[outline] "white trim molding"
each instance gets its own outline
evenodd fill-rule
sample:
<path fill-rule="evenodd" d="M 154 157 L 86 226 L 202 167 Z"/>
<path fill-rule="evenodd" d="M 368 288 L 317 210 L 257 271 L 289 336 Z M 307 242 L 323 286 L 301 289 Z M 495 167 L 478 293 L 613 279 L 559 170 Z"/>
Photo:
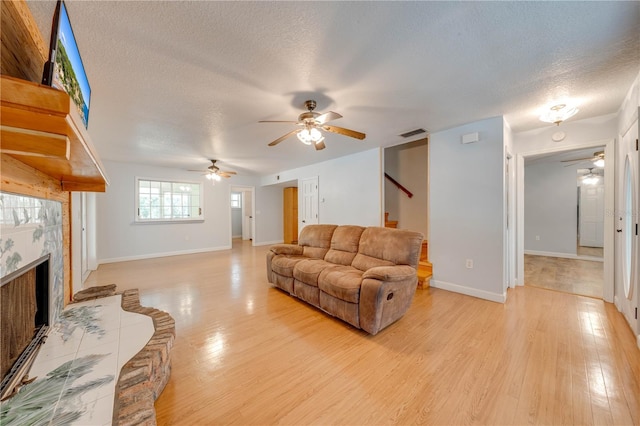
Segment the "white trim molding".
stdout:
<path fill-rule="evenodd" d="M 507 295 L 506 291 L 501 294 L 489 292 L 470 287 L 460 285 L 431 279 L 431 285 L 432 287 L 441 289 L 466 295 L 482 299 L 500 303 L 506 303 Z"/>
<path fill-rule="evenodd" d="M 269 245 L 280 244 L 284 243 L 284 240 L 273 240 L 275 241 L 257 242 L 254 241 L 253 247 L 254 246 L 262 246 Z"/>
<path fill-rule="evenodd" d="M 228 250 L 232 248 L 230 245 L 226 246 L 213 247 L 198 249 L 169 252 L 147 254 L 134 256 L 127 256 L 115 258 L 99 259 L 98 261 L 98 265 L 110 263 L 114 263 L 127 261 L 140 260 L 164 257 L 168 257 L 182 255 L 193 254 L 217 251 Z"/>

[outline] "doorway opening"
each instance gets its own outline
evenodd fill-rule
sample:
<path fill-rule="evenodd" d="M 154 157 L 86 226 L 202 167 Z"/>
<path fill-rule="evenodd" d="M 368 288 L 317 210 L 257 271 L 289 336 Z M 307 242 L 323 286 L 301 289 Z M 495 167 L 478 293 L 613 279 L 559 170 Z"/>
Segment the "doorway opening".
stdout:
<path fill-rule="evenodd" d="M 518 154 L 517 186 L 518 190 L 517 215 L 517 252 L 519 285 L 531 285 L 599 298 L 609 301 L 613 300 L 613 260 L 614 228 L 613 217 L 604 213 L 614 209 L 614 140 L 584 143 L 582 145 Z M 606 160 L 602 171 L 595 173 L 594 154 L 602 151 Z M 601 256 L 585 252 L 587 247 L 601 245 Z M 591 167 L 594 173 L 583 173 Z"/>
<path fill-rule="evenodd" d="M 254 187 L 250 186 L 231 186 L 230 189 L 231 229 L 231 240 L 236 239 L 255 242 L 255 223 L 254 219 L 255 215 L 254 210 L 255 202 Z"/>

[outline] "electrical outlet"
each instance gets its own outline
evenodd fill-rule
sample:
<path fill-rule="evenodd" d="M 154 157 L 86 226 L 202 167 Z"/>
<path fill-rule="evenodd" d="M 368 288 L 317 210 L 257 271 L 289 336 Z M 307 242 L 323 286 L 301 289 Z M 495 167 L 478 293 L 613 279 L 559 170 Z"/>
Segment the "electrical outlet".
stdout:
<path fill-rule="evenodd" d="M 535 238 L 536 241 L 540 241 L 540 236 L 538 235 L 536 235 Z"/>
<path fill-rule="evenodd" d="M 471 269 L 473 268 L 473 260 L 471 259 L 466 259 L 466 263 L 465 264 L 466 268 Z"/>

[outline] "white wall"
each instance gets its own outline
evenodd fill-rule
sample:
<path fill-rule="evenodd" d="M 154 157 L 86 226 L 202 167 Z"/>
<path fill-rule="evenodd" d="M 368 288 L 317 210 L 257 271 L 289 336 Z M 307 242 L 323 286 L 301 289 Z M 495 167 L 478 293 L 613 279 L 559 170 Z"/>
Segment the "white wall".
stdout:
<path fill-rule="evenodd" d="M 283 228 L 283 192 L 281 187 L 273 186 L 262 186 L 256 188 L 255 199 L 255 226 L 256 232 L 254 245 L 269 245 L 283 242 L 284 229 Z"/>
<path fill-rule="evenodd" d="M 428 236 L 428 145 L 426 140 L 421 140 L 386 148 L 384 152 L 384 171 L 406 188 L 414 195 L 410 198 L 387 179 L 384 179 L 385 185 L 385 212 L 389 212 L 389 220 L 398 220 L 398 228 L 407 229 L 420 232 Z"/>
<path fill-rule="evenodd" d="M 503 302 L 507 296 L 503 288 L 504 278 L 504 231 L 505 227 L 504 188 L 504 123 L 502 117 L 496 117 L 431 134 L 429 159 L 430 177 L 430 205 L 429 214 L 430 222 L 429 257 L 434 266 L 433 286 L 495 301 Z M 466 145 L 461 143 L 462 135 L 478 131 L 481 141 Z M 467 258 L 473 261 L 473 268 L 468 270 L 465 266 Z"/>
<path fill-rule="evenodd" d="M 348 224 L 367 226 L 381 226 L 383 218 L 382 213 L 382 198 L 381 149 L 377 148 L 366 151 L 319 163 L 266 176 L 262 180 L 262 185 L 272 185 L 292 180 L 298 180 L 298 186 L 302 187 L 301 180 L 315 176 L 319 176 L 319 219 L 320 223 L 343 225 Z M 280 224 L 280 233 L 278 238 L 282 241 L 282 213 L 279 218 Z M 281 187 L 276 187 L 280 193 L 280 210 L 282 210 L 282 191 Z"/>
<path fill-rule="evenodd" d="M 229 192 L 230 179 L 225 179 L 214 184 L 195 173 L 181 170 L 118 162 L 104 161 L 104 166 L 111 181 L 105 193 L 96 195 L 97 215 L 97 257 L 99 263 L 138 259 L 168 255 L 192 253 L 230 248 L 231 229 Z M 135 224 L 135 176 L 171 180 L 200 181 L 204 182 L 204 222 L 189 223 Z M 240 184 L 242 177 L 233 177 L 233 183 Z M 253 185 L 255 181 L 249 180 L 246 184 Z"/>
<path fill-rule="evenodd" d="M 577 227 L 577 166 L 565 167 L 563 163 L 539 163 L 525 166 L 524 208 L 525 231 L 524 235 L 525 252 L 543 252 L 548 255 L 559 254 L 576 255 Z"/>

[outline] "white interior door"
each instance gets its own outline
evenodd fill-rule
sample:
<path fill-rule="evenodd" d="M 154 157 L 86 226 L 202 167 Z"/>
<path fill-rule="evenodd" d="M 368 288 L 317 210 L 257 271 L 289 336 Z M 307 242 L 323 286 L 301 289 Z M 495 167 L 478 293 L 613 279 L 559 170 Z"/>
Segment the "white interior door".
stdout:
<path fill-rule="evenodd" d="M 604 243 L 604 185 L 585 185 L 580 186 L 580 207 L 579 230 L 579 245 L 587 247 L 603 247 Z"/>
<path fill-rule="evenodd" d="M 256 224 L 255 223 L 255 188 L 248 186 L 234 186 L 236 185 L 230 187 L 230 192 L 236 192 L 241 194 L 241 212 L 238 219 L 241 224 L 241 232 L 242 240 L 251 240 L 255 243 Z M 233 207 L 231 213 L 233 216 Z"/>
<path fill-rule="evenodd" d="M 308 224 L 319 224 L 319 215 L 318 211 L 319 207 L 318 176 L 302 180 L 302 206 L 301 223 L 299 223 L 299 231 Z"/>
<path fill-rule="evenodd" d="M 636 148 L 636 141 L 638 137 L 638 125 L 637 120 L 630 128 L 623 137 L 620 145 L 621 157 L 624 161 L 619 180 L 618 222 L 617 227 L 618 247 L 620 252 L 618 270 L 622 271 L 621 277 L 616 280 L 616 291 L 615 300 L 619 308 L 636 336 L 639 332 L 637 312 L 638 302 L 638 202 L 640 188 L 638 182 L 638 152 Z"/>

